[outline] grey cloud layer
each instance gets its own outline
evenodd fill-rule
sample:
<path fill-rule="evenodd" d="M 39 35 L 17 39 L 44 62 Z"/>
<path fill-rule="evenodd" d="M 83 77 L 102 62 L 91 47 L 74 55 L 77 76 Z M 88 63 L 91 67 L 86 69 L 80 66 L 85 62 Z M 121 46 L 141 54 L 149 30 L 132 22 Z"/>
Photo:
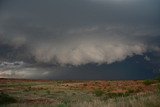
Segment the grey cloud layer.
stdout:
<path fill-rule="evenodd" d="M 99 0 L 72 0 L 68 1 L 64 0 L 45 0 L 47 1 L 39 0 L 13 0 L 15 1 L 7 0 L 3 1 L 0 10 L 0 39 L 4 44 L 8 44 L 14 46 L 14 48 L 20 47 L 24 45 L 27 47 L 27 51 L 34 57 L 37 62 L 52 63 L 69 64 L 74 65 L 78 65 L 90 63 L 107 63 L 109 64 L 117 61 L 121 61 L 128 57 L 135 55 L 140 55 L 150 50 L 155 49 L 159 50 L 157 44 L 154 44 L 154 41 L 148 42 L 150 38 L 158 38 L 160 34 L 160 24 L 159 19 L 160 17 L 159 12 L 160 6 L 158 5 L 159 1 L 157 0 L 150 1 L 148 0 L 135 1 L 131 0 Z"/>

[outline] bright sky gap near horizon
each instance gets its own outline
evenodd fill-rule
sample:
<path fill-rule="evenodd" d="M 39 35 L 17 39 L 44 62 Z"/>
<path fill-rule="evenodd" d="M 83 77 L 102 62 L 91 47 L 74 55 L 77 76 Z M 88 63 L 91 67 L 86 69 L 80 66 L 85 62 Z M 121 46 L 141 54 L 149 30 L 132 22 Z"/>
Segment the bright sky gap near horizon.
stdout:
<path fill-rule="evenodd" d="M 0 78 L 14 78 L 49 79 L 112 79 L 146 79 L 153 78 L 160 73 L 160 1 L 158 0 L 0 0 Z"/>

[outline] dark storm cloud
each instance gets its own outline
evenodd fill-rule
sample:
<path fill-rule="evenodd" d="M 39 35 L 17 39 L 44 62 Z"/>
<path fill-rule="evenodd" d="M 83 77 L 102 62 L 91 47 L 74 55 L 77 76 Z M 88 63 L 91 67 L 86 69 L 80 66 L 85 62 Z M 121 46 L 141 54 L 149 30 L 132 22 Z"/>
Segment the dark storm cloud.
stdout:
<path fill-rule="evenodd" d="M 35 62 L 52 63 L 58 63 L 63 65 L 68 64 L 74 65 L 78 65 L 90 63 L 98 63 L 100 64 L 105 63 L 109 64 L 117 61 L 121 61 L 128 57 L 136 55 L 141 55 L 146 52 L 152 50 L 159 50 L 159 46 L 155 42 L 157 41 L 148 41 L 152 38 L 159 38 L 160 32 L 160 16 L 159 12 L 160 8 L 160 4 L 159 0 L 115 0 L 48 0 L 10 0 L 6 0 L 1 2 L 0 13 L 0 37 L 1 44 L 6 45 L 12 46 L 12 50 L 17 49 L 21 49 L 21 47 L 25 47 L 23 53 L 26 52 L 30 58 L 34 58 Z M 18 56 L 22 53 L 20 51 L 17 55 L 18 59 L 24 59 Z M 9 56 L 11 54 L 5 53 Z"/>

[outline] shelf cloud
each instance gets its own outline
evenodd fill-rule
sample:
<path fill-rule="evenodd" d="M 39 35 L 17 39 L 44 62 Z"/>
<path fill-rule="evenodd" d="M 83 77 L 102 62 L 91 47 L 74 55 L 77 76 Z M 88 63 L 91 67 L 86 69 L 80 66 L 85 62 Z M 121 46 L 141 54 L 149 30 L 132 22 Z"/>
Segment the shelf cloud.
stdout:
<path fill-rule="evenodd" d="M 158 39 L 160 35 L 160 22 L 159 20 L 160 16 L 159 12 L 160 8 L 158 0 L 143 0 L 134 2 L 130 5 L 131 0 L 126 3 L 119 3 L 125 0 L 100 0 L 102 1 L 94 0 L 72 0 L 68 1 L 64 0 L 60 1 L 61 0 L 45 0 L 47 1 L 41 0 L 16 0 L 12 1 L 8 0 L 2 0 L 0 7 L 0 42 L 1 47 L 0 54 L 4 54 L 5 49 L 5 54 L 2 59 L 22 60 L 24 59 L 33 60 L 38 63 L 45 63 L 65 65 L 67 64 L 72 65 L 82 65 L 90 63 L 104 64 L 102 63 L 110 64 L 114 62 L 121 61 L 127 58 L 136 55 L 141 55 L 146 52 L 154 50 L 159 51 Z M 6 46 L 8 47 L 6 50 Z M 105 2 L 107 3 L 100 3 Z M 21 55 L 24 54 L 25 56 Z"/>

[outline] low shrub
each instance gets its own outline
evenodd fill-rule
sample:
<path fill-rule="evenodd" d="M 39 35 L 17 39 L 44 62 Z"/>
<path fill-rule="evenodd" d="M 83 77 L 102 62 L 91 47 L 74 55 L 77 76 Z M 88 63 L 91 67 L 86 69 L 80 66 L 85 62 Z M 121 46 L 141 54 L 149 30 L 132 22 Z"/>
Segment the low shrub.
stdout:
<path fill-rule="evenodd" d="M 49 95 L 51 93 L 50 90 L 48 90 L 45 92 Z"/>
<path fill-rule="evenodd" d="M 94 92 L 95 96 L 99 97 L 103 95 L 104 93 L 104 91 L 99 89 L 96 89 Z"/>
<path fill-rule="evenodd" d="M 83 86 L 87 86 L 86 82 L 85 84 L 84 82 Z"/>
<path fill-rule="evenodd" d="M 145 85 L 150 85 L 154 83 L 154 81 L 152 80 L 144 80 L 143 83 Z"/>
<path fill-rule="evenodd" d="M 157 85 L 157 90 L 160 95 L 160 84 Z"/>
<path fill-rule="evenodd" d="M 128 88 L 127 93 L 134 93 L 136 91 L 133 89 L 129 89 Z"/>
<path fill-rule="evenodd" d="M 10 96 L 9 95 L 4 93 L 0 93 L 0 105 L 5 104 L 15 103 L 16 101 L 16 99 L 14 97 Z"/>
<path fill-rule="evenodd" d="M 154 79 L 157 80 L 159 83 L 160 81 L 160 76 L 158 76 Z"/>
<path fill-rule="evenodd" d="M 65 104 L 60 104 L 56 107 L 71 107 L 69 105 Z"/>

